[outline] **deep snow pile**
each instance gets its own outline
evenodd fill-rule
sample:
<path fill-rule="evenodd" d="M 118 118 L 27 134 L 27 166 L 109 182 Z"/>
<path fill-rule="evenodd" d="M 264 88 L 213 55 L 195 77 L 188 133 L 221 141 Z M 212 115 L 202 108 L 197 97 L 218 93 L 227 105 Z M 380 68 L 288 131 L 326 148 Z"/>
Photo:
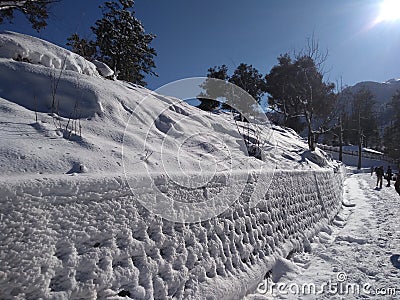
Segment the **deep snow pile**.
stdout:
<path fill-rule="evenodd" d="M 34 64 L 52 68 L 69 70 L 88 75 L 98 75 L 98 73 L 95 65 L 78 55 L 58 46 L 30 36 L 7 31 L 1 34 L 0 45 L 0 58 L 6 58 L 28 62 Z"/>
<path fill-rule="evenodd" d="M 198 171 L 199 159 L 207 165 L 215 165 L 215 160 L 220 169 L 260 168 L 260 161 L 247 155 L 243 142 L 231 117 L 224 115 L 212 115 L 192 107 L 178 99 L 162 96 L 143 88 L 126 82 L 107 80 L 96 73 L 95 69 L 86 74 L 81 74 L 78 68 L 66 68 L 62 71 L 53 65 L 45 66 L 30 56 L 34 53 L 50 56 L 57 60 L 70 59 L 69 65 L 85 66 L 92 63 L 66 50 L 39 39 L 19 34 L 6 32 L 0 35 L 0 103 L 1 133 L 8 142 L 0 146 L 2 174 L 13 175 L 24 173 L 35 174 L 43 173 L 64 174 L 81 164 L 85 165 L 89 173 L 110 172 L 123 173 L 122 163 L 134 169 L 134 173 L 150 172 L 164 172 L 158 162 L 168 163 L 178 156 L 175 149 L 171 150 L 165 147 L 161 157 L 159 145 L 175 139 L 179 136 L 188 139 L 179 149 L 180 162 L 168 167 L 179 171 L 179 163 L 185 163 L 184 167 L 186 171 Z M 273 126 L 262 128 L 259 138 L 266 149 L 264 168 L 298 169 L 319 168 L 306 150 L 307 146 L 293 131 Z M 28 61 L 15 60 L 19 55 L 24 55 Z M 121 150 L 123 141 L 125 154 L 122 161 Z M 322 164 L 328 164 L 321 152 Z M 38 122 L 35 121 L 35 111 L 38 111 Z"/>
<path fill-rule="evenodd" d="M 330 220 L 340 207 L 342 171 L 320 151 L 310 152 L 303 140 L 290 130 L 266 124 L 253 130 L 263 146 L 263 161 L 249 156 L 238 129 L 250 131 L 244 123 L 235 124 L 230 115 L 205 113 L 177 99 L 159 95 L 144 88 L 125 82 L 108 80 L 100 76 L 93 65 L 77 55 L 41 40 L 14 33 L 0 34 L 0 165 L 1 169 L 0 288 L 2 298 L 118 298 L 117 294 L 139 299 L 226 297 L 246 293 L 272 266 L 277 256 L 285 256 L 291 251 L 302 248 L 305 241 Z M 153 211 L 170 214 L 171 220 L 187 213 L 204 221 L 191 224 L 174 223 L 155 215 Z M 216 203 L 226 207 L 207 220 L 200 219 L 204 210 L 214 210 Z M 216 194 L 220 201 L 199 209 L 201 203 L 213 199 Z M 180 210 L 180 202 L 194 210 Z M 159 204 L 166 198 L 176 201 Z"/>

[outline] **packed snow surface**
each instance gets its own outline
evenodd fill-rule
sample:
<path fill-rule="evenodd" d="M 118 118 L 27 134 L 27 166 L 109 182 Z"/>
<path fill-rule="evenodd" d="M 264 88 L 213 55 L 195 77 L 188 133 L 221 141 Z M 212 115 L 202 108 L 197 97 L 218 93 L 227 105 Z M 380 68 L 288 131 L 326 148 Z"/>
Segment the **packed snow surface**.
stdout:
<path fill-rule="evenodd" d="M 316 237 L 312 238 L 308 251 L 296 254 L 289 259 L 282 262 L 280 268 L 275 267 L 257 291 L 246 296 L 245 300 L 284 299 L 399 299 L 400 291 L 399 281 L 400 275 L 400 225 L 398 221 L 400 214 L 400 197 L 392 186 L 379 189 L 375 189 L 376 177 L 368 173 L 357 173 L 346 179 L 344 187 L 344 201 L 356 205 L 349 207 L 345 207 L 335 218 L 332 225 L 323 229 Z"/>
<path fill-rule="evenodd" d="M 294 250 L 303 250 L 307 240 L 332 220 L 340 208 L 342 200 L 343 169 L 320 150 L 308 151 L 306 143 L 291 130 L 268 124 L 255 125 L 234 121 L 231 114 L 203 112 L 179 99 L 164 96 L 127 82 L 109 80 L 98 75 L 96 67 L 79 56 L 42 40 L 14 33 L 0 33 L 0 166 L 2 173 L 0 180 L 0 284 L 1 298 L 114 299 L 129 297 L 133 299 L 202 299 L 206 297 L 228 299 L 242 295 L 255 288 L 268 270 Z M 243 135 L 262 147 L 262 160 L 248 155 Z M 202 221 L 189 223 L 171 222 L 183 216 L 190 216 Z M 203 218 L 205 212 L 218 212 L 210 218 Z"/>

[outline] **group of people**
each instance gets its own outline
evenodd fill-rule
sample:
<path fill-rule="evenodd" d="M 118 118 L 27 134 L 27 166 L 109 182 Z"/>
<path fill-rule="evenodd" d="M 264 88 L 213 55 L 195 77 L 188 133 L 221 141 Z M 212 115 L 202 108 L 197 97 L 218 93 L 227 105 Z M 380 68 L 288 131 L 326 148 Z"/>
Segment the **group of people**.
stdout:
<path fill-rule="evenodd" d="M 381 167 L 371 168 L 371 175 L 375 172 L 377 179 L 376 187 L 380 189 L 382 188 L 383 177 L 387 180 L 387 187 L 390 187 L 391 181 L 393 178 L 393 173 L 391 168 L 389 165 L 386 171 L 386 175 L 385 176 L 384 166 L 379 166 Z M 395 180 L 395 187 L 396 191 L 400 194 L 400 173 L 398 173 Z"/>

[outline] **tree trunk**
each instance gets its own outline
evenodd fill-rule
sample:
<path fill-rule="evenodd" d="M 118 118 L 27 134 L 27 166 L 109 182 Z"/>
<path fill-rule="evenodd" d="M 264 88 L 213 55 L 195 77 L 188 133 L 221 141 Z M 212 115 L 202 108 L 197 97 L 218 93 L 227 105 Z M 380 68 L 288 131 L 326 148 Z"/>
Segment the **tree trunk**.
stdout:
<path fill-rule="evenodd" d="M 311 129 L 309 125 L 308 132 L 308 142 L 309 150 L 314 151 L 315 151 L 315 143 L 314 134 Z"/>

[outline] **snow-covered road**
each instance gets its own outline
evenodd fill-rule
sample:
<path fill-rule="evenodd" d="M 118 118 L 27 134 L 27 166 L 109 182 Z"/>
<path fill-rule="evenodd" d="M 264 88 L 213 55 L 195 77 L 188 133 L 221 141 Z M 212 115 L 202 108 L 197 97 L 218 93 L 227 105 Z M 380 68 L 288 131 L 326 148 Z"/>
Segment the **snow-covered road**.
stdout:
<path fill-rule="evenodd" d="M 352 175 L 346 180 L 344 190 L 344 202 L 356 204 L 354 207 L 345 207 L 335 219 L 332 226 L 323 230 L 310 244 L 310 253 L 295 254 L 290 260 L 282 259 L 272 272 L 272 280 L 276 282 L 273 286 L 270 280 L 264 282 L 269 284 L 260 285 L 257 293 L 247 297 L 247 299 L 270 299 L 272 295 L 276 298 L 285 299 L 372 299 L 376 298 L 395 299 L 400 299 L 400 197 L 396 192 L 393 186 L 389 187 L 384 186 L 381 190 L 375 189 L 376 178 L 364 173 Z"/>

